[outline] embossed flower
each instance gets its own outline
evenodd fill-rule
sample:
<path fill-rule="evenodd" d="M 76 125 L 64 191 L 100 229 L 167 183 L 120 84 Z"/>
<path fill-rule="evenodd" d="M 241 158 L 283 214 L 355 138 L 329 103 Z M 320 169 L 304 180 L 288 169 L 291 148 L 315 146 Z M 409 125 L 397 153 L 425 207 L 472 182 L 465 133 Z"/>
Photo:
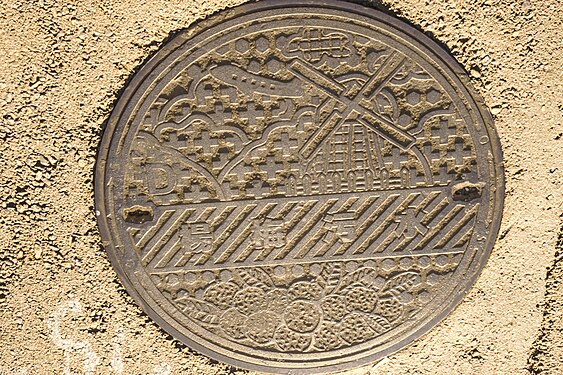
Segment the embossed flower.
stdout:
<path fill-rule="evenodd" d="M 325 318 L 335 321 L 339 321 L 347 314 L 346 298 L 340 295 L 332 294 L 324 297 L 321 303 L 321 307 Z"/>
<path fill-rule="evenodd" d="M 366 340 L 375 336 L 375 332 L 370 328 L 363 314 L 357 313 L 351 313 L 344 318 L 341 323 L 340 337 L 345 341 L 350 344 L 355 343 L 362 342 Z"/>
<path fill-rule="evenodd" d="M 403 305 L 396 297 L 392 296 L 386 296 L 380 298 L 376 308 L 376 313 L 386 318 L 391 322 L 398 319 L 402 315 L 403 311 Z"/>
<path fill-rule="evenodd" d="M 266 297 L 268 302 L 268 309 L 280 314 L 284 312 L 288 304 L 287 290 L 277 288 L 267 293 Z"/>
<path fill-rule="evenodd" d="M 245 337 L 245 329 L 247 317 L 234 308 L 232 308 L 227 310 L 220 316 L 219 321 L 219 325 L 227 335 L 233 338 L 238 339 Z"/>
<path fill-rule="evenodd" d="M 378 301 L 378 296 L 376 291 L 363 287 L 358 286 L 348 290 L 345 296 L 347 308 L 350 311 L 358 310 L 359 311 L 368 313 L 373 311 Z"/>
<path fill-rule="evenodd" d="M 291 285 L 288 290 L 288 298 L 291 300 L 301 299 L 308 300 L 318 300 L 322 298 L 324 292 L 321 286 L 315 282 L 300 281 Z"/>
<path fill-rule="evenodd" d="M 296 300 L 289 305 L 286 310 L 284 316 L 285 321 L 288 327 L 293 330 L 301 333 L 310 332 L 314 330 L 320 322 L 321 316 L 319 309 L 316 305 L 310 302 L 302 300 Z"/>
<path fill-rule="evenodd" d="M 266 297 L 266 293 L 262 289 L 255 287 L 247 287 L 237 292 L 234 297 L 234 304 L 237 309 L 243 314 L 248 315 L 266 309 L 268 304 Z"/>
<path fill-rule="evenodd" d="M 337 348 L 342 345 L 342 340 L 339 336 L 340 330 L 340 324 L 328 321 L 323 321 L 316 332 L 314 336 L 314 340 L 313 345 L 316 349 L 323 350 L 331 350 Z"/>
<path fill-rule="evenodd" d="M 267 311 L 261 311 L 250 315 L 246 321 L 247 337 L 258 343 L 263 344 L 273 339 L 277 327 L 281 324 L 281 320 L 279 316 L 273 312 L 265 310 Z"/>
<path fill-rule="evenodd" d="M 274 337 L 275 341 L 281 350 L 285 352 L 302 352 L 308 348 L 311 343 L 312 338 L 311 334 L 301 333 L 296 332 L 290 329 L 284 324 L 277 328 Z"/>
<path fill-rule="evenodd" d="M 203 295 L 203 299 L 208 302 L 212 303 L 221 309 L 227 309 L 233 305 L 233 299 L 239 288 L 236 284 L 227 282 L 218 282 L 210 285 L 205 291 Z"/>

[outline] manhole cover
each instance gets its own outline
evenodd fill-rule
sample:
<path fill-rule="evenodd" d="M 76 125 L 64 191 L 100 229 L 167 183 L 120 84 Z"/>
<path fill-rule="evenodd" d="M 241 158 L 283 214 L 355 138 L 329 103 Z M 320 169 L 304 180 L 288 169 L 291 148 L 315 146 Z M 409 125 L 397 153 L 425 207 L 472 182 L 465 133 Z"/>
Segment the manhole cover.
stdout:
<path fill-rule="evenodd" d="M 344 369 L 380 359 L 421 336 L 454 308 L 477 277 L 488 256 L 497 233 L 502 208 L 503 180 L 499 142 L 487 110 L 466 86 L 468 80 L 454 60 L 421 33 L 384 13 L 353 4 L 333 1 L 264 1 L 222 12 L 181 33 L 161 49 L 134 77 L 119 101 L 105 131 L 97 168 L 96 199 L 102 236 L 112 263 L 130 293 L 153 319 L 192 348 L 229 364 L 264 371 L 306 373 Z"/>

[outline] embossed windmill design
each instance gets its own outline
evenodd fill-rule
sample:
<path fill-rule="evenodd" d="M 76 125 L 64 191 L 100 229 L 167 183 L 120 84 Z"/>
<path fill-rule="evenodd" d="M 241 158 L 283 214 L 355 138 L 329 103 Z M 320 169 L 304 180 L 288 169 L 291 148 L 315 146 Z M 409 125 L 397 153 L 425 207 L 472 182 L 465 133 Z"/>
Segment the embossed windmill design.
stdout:
<path fill-rule="evenodd" d="M 297 59 L 287 65 L 292 73 L 322 90 L 336 101 L 344 106 L 344 110 L 340 112 L 335 109 L 318 128 L 305 145 L 301 148 L 300 153 L 304 160 L 308 159 L 324 140 L 337 128 L 352 116 L 359 115 L 357 121 L 403 150 L 411 150 L 422 164 L 427 180 L 431 182 L 431 173 L 426 159 L 419 149 L 415 146 L 415 138 L 384 117 L 374 112 L 370 109 L 369 97 L 382 88 L 402 67 L 404 60 L 398 53 L 392 52 L 375 73 L 365 82 L 356 95 L 350 98 L 344 95 L 345 87 L 308 64 L 308 63 Z"/>
<path fill-rule="evenodd" d="M 323 105 L 332 101 L 331 111 L 318 121 L 302 142 L 293 143 L 281 132 L 279 149 L 281 154 L 298 156 L 296 164 L 305 171 L 320 150 L 330 149 L 330 141 L 339 138 L 339 142 L 348 142 L 345 133 L 355 136 L 356 128 L 364 128 L 358 137 L 384 139 L 392 146 L 393 168 L 401 172 L 400 179 L 408 181 L 410 172 L 401 163 L 401 155 L 410 154 L 416 156 L 423 168 L 428 183 L 415 189 L 399 191 L 388 183 L 380 185 L 377 194 L 358 194 L 371 190 L 366 187 L 358 191 L 354 175 L 346 172 L 342 175 L 325 173 L 329 168 L 320 166 L 319 173 L 326 185 L 332 188 L 341 183 L 335 179 L 346 179 L 348 191 L 338 190 L 311 192 L 311 179 L 303 173 L 301 195 L 312 197 L 302 205 L 294 201 L 291 193 L 284 196 L 272 197 L 267 194 L 269 187 L 260 179 L 246 181 L 249 194 L 243 197 L 245 204 L 237 205 L 232 202 L 236 193 L 229 181 L 230 177 L 248 176 L 252 179 L 260 173 L 276 176 L 284 165 L 269 153 L 266 157 L 259 173 L 245 161 L 254 157 L 251 153 L 272 142 L 272 133 L 285 129 L 296 129 L 296 116 L 278 119 L 267 126 L 260 138 L 253 140 L 245 138 L 236 154 L 215 171 L 206 173 L 204 177 L 212 181 L 220 193 L 212 207 L 193 205 L 194 220 L 204 215 L 216 234 L 208 245 L 209 251 L 189 254 L 192 266 L 235 264 L 252 260 L 259 262 L 276 262 L 288 259 L 315 259 L 325 255 L 337 258 L 365 256 L 376 239 L 383 236 L 386 240 L 374 250 L 378 253 L 389 253 L 409 251 L 432 241 L 437 232 L 430 227 L 440 228 L 452 221 L 463 209 L 463 205 L 452 203 L 444 193 L 437 193 L 432 185 L 432 177 L 428 163 L 417 147 L 416 138 L 393 120 L 374 111 L 370 100 L 405 69 L 405 57 L 396 51 L 384 55 L 382 61 L 370 76 L 353 90 L 299 57 L 293 58 L 287 62 L 288 77 L 281 81 L 247 71 L 235 63 L 222 63 L 209 68 L 208 75 L 200 78 L 203 82 L 208 76 L 240 91 L 270 95 L 276 92 L 298 100 L 311 85 L 324 93 Z M 149 251 L 143 260 L 156 269 L 162 270 L 185 266 L 186 254 L 172 246 L 164 256 L 153 256 L 157 252 Z M 456 250 L 467 242 L 457 234 L 474 217 L 471 210 L 459 226 L 453 229 L 447 240 L 436 245 L 439 252 L 451 239 Z M 189 115 L 188 119 L 212 124 L 213 118 L 196 113 Z M 267 216 L 276 222 L 278 226 L 256 225 L 256 220 Z M 325 220 L 333 212 L 345 212 L 346 220 Z M 194 144 L 210 134 L 207 130 L 197 132 Z M 439 224 L 435 222 L 443 210 L 450 212 Z M 379 143 L 362 143 L 362 148 L 379 147 Z M 380 163 L 382 177 L 388 178 L 389 171 Z M 158 128 L 163 135 L 168 131 L 167 124 Z M 189 126 L 183 125 L 182 132 L 191 131 Z M 358 220 L 358 225 L 350 225 L 349 220 Z M 304 220 L 307 224 L 298 226 L 299 220 Z M 213 130 L 214 135 L 224 130 Z"/>
<path fill-rule="evenodd" d="M 170 220 L 165 238 L 173 247 L 158 242 L 142 257 L 148 266 L 160 271 L 186 267 L 236 264 L 249 261 L 272 263 L 289 260 L 316 259 L 326 256 L 336 259 L 369 256 L 370 252 L 381 254 L 419 250 L 430 244 L 438 251 L 451 244 L 456 252 L 468 242 L 462 229 L 474 218 L 474 210 L 465 210 L 464 205 L 451 201 L 447 191 L 437 192 L 426 156 L 433 152 L 429 134 L 444 136 L 440 144 L 448 145 L 449 134 L 443 135 L 443 124 L 453 137 L 457 130 L 452 124 L 439 122 L 440 128 L 426 124 L 422 136 L 423 120 L 419 119 L 408 125 L 374 105 L 378 96 L 393 87 L 404 85 L 411 73 L 417 71 L 408 57 L 392 49 L 381 49 L 372 69 L 359 70 L 360 75 L 350 66 L 344 74 L 326 73 L 326 67 L 313 65 L 301 56 L 286 57 L 284 79 L 266 74 L 237 61 L 215 61 L 205 70 L 196 70 L 187 94 L 166 104 L 166 111 L 186 99 L 198 104 L 178 120 L 171 120 L 164 115 L 153 131 L 154 136 L 144 134 L 145 150 L 152 150 L 153 170 L 167 176 L 175 174 L 178 181 L 162 183 L 162 200 L 151 199 L 169 210 L 186 203 L 190 208 Z M 221 107 L 217 103 L 252 101 L 254 95 L 272 101 L 283 99 L 295 104 L 281 116 L 271 116 L 261 132 L 252 136 L 232 115 L 234 106 Z M 180 238 L 174 223 L 187 222 L 191 225 L 202 221 L 208 224 L 208 237 L 197 237 L 198 249 L 187 248 L 185 240 L 197 238 L 188 233 Z M 433 243 L 438 230 L 462 215 L 461 221 L 443 241 Z M 301 122 L 303 114 L 313 112 L 306 128 Z M 333 213 L 346 215 L 345 220 L 330 219 Z M 421 139 L 425 139 L 424 156 L 419 149 Z M 373 244 L 381 237 L 385 239 L 372 251 Z M 163 168 L 161 160 L 167 160 L 171 167 Z M 434 109 L 424 115 L 446 112 Z M 265 216 L 277 224 L 265 224 Z M 246 105 L 246 115 L 250 117 L 251 109 Z M 160 252 L 160 245 L 168 248 Z"/>
<path fill-rule="evenodd" d="M 405 58 L 396 52 L 390 52 L 375 72 L 357 89 L 355 94 L 350 95 L 344 85 L 319 71 L 316 67 L 298 57 L 292 59 L 285 65 L 294 78 L 282 81 L 272 79 L 265 76 L 247 71 L 234 64 L 221 64 L 209 69 L 210 75 L 219 81 L 237 88 L 242 92 L 251 92 L 264 95 L 281 95 L 288 98 L 303 98 L 305 90 L 305 84 L 313 86 L 326 95 L 328 101 L 332 100 L 336 103 L 328 116 L 317 125 L 314 132 L 305 143 L 301 144 L 297 153 L 299 159 L 298 168 L 309 165 L 312 157 L 326 140 L 337 133 L 343 124 L 351 120 L 386 140 L 404 155 L 412 154 L 419 162 L 427 184 L 432 184 L 432 175 L 428 161 L 417 146 L 415 137 L 386 117 L 373 111 L 370 99 L 385 87 L 388 82 L 403 68 Z M 228 189 L 229 185 L 224 179 L 240 164 L 247 153 L 267 143 L 269 135 L 277 129 L 288 126 L 288 119 L 281 119 L 268 125 L 260 139 L 247 143 L 238 155 L 228 162 L 217 177 L 218 184 L 224 188 L 223 194 L 228 197 L 237 192 Z M 306 193 L 310 184 L 307 176 L 300 172 L 295 178 L 303 178 L 303 188 Z M 275 174 L 278 166 L 265 165 L 264 173 Z M 353 185 L 354 176 L 332 176 L 332 182 L 343 177 Z M 260 190 L 261 181 L 253 181 L 250 186 L 252 190 Z M 388 171 L 380 162 L 380 173 L 382 178 L 386 178 Z M 380 148 L 379 142 L 375 142 L 371 148 Z M 253 196 L 258 197 L 265 192 L 257 193 Z M 370 177 L 375 171 L 368 171 Z M 382 181 L 381 188 L 387 187 Z M 269 184 L 264 184 L 265 190 Z M 290 148 L 290 144 L 283 147 Z"/>

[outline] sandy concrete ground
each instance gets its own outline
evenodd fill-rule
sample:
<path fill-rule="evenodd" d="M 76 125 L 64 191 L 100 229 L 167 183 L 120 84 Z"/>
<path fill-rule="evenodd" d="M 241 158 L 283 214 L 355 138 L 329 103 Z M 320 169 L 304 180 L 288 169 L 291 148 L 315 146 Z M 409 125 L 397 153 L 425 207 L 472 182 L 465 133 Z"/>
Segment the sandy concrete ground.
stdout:
<path fill-rule="evenodd" d="M 53 0 L 26 1 L 6 0 L 0 4 L 0 374 L 179 374 L 219 374 L 239 372 L 195 353 L 170 337 L 147 318 L 123 289 L 102 248 L 95 220 L 93 189 L 93 169 L 100 136 L 118 93 L 132 73 L 171 33 L 222 8 L 241 4 L 240 0 L 175 1 L 101 1 Z M 392 0 L 375 6 L 387 8 L 443 43 L 469 72 L 474 85 L 492 111 L 504 150 L 506 179 L 505 209 L 500 235 L 482 275 L 458 308 L 436 328 L 407 348 L 370 367 L 357 370 L 356 374 L 559 374 L 563 373 L 563 285 L 562 243 L 556 244 L 561 230 L 563 206 L 563 40 L 563 7 L 558 0 L 454 1 Z"/>

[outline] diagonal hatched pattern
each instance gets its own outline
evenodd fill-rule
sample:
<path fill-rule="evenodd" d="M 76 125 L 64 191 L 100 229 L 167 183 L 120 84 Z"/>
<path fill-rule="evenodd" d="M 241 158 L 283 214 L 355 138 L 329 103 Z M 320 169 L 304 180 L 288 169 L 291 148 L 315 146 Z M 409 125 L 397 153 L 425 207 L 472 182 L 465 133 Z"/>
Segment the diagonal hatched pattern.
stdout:
<path fill-rule="evenodd" d="M 431 254 L 458 249 L 462 250 L 470 235 L 479 205 L 454 202 L 444 192 L 430 188 L 384 192 L 360 196 L 349 194 L 318 196 L 312 199 L 298 201 L 288 198 L 273 200 L 266 199 L 244 204 L 218 203 L 212 208 L 202 204 L 183 207 L 179 210 L 165 209 L 152 227 L 143 234 L 135 234 L 141 237 L 138 248 L 143 260 L 151 267 L 172 270 L 176 267 L 185 267 L 189 264 L 200 269 L 235 266 L 251 260 L 257 264 L 274 264 L 298 260 L 319 259 L 353 259 L 368 256 L 382 257 L 388 254 Z M 179 230 L 182 226 L 197 223 L 202 221 L 210 222 L 213 234 L 209 252 L 198 255 L 187 250 L 180 237 Z M 276 222 L 284 240 L 277 246 L 270 248 L 256 246 L 254 236 L 257 223 L 263 223 L 266 219 Z M 348 214 L 348 219 L 353 225 L 348 234 L 350 238 L 345 243 L 325 217 L 339 214 Z M 400 228 L 405 220 L 413 219 L 419 223 L 420 231 L 408 235 L 401 232 Z M 415 215 L 410 218 L 405 214 L 411 209 Z M 446 235 L 436 236 L 445 230 Z"/>

